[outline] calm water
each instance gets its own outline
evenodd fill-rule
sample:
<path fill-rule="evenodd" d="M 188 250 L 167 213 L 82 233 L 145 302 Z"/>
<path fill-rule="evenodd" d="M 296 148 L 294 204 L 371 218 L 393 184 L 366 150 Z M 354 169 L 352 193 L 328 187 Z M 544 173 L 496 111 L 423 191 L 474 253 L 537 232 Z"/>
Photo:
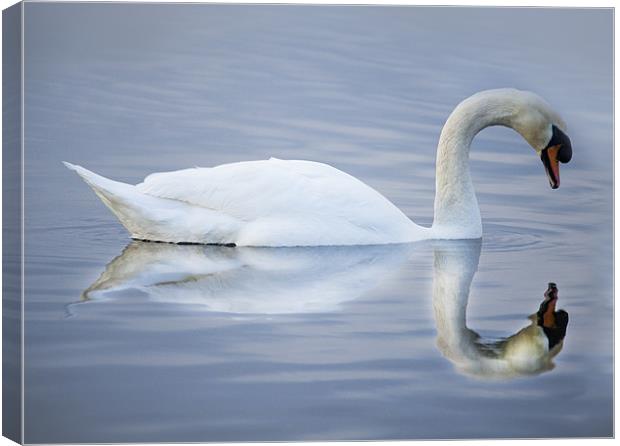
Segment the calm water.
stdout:
<path fill-rule="evenodd" d="M 612 16 L 609 10 L 464 9 L 38 4 L 26 5 L 26 187 L 25 442 L 300 440 L 605 436 L 612 435 Z M 498 128 L 485 130 L 472 144 L 472 168 L 484 222 L 483 242 L 424 243 L 387 247 L 243 249 L 135 243 L 85 184 L 59 162 L 69 160 L 121 181 L 137 183 L 149 172 L 269 157 L 311 159 L 330 163 L 377 188 L 420 224 L 432 223 L 435 147 L 443 121 L 457 102 L 480 89 L 510 86 L 537 91 L 565 116 L 574 148 L 573 162 L 562 167 L 562 188 L 551 191 L 538 158 L 514 132 Z M 560 307 L 571 317 L 563 343 L 554 358 L 539 353 L 530 316 L 538 310 L 549 281 L 558 283 Z"/>

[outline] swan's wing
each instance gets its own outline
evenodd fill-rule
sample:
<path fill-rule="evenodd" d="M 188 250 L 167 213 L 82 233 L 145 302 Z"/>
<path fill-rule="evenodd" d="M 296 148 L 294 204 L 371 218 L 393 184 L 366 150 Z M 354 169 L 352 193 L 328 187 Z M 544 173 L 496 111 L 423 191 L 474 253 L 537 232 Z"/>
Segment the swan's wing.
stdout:
<path fill-rule="evenodd" d="M 310 161 L 282 160 L 273 159 L 262 161 L 252 161 L 221 165 L 213 168 L 195 168 L 149 175 L 137 188 L 145 194 L 182 201 L 195 205 L 222 212 L 244 221 L 252 221 L 263 217 L 302 215 L 320 215 L 341 216 L 354 219 L 362 210 L 365 215 L 370 209 L 373 214 L 381 213 L 388 218 L 405 218 L 401 211 L 379 193 L 355 178 L 329 165 Z"/>

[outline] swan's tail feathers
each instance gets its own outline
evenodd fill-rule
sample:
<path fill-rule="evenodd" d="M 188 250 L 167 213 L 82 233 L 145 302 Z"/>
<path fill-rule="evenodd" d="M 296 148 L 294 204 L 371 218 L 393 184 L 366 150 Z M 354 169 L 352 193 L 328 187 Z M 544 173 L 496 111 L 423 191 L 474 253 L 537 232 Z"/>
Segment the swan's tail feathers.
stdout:
<path fill-rule="evenodd" d="M 197 206 L 181 201 L 152 195 L 139 191 L 136 186 L 108 179 L 79 166 L 64 162 L 66 167 L 76 172 L 94 191 L 106 206 L 110 209 L 129 232 L 133 238 L 156 241 L 163 241 L 177 243 L 208 243 L 227 244 L 234 243 L 240 224 L 239 220 L 214 210 Z"/>
<path fill-rule="evenodd" d="M 141 233 L 141 228 L 148 224 L 152 224 L 153 203 L 150 201 L 157 200 L 153 197 L 149 197 L 138 191 L 134 185 L 132 185 L 108 179 L 80 166 L 63 161 L 64 165 L 71 170 L 75 171 L 93 190 L 102 201 L 116 216 L 123 225 L 133 236 Z"/>
<path fill-rule="evenodd" d="M 114 181 L 99 175 L 80 166 L 63 161 L 63 163 L 67 168 L 76 172 L 98 195 L 103 194 L 107 196 L 123 194 L 131 191 L 135 191 L 135 186 L 120 182 Z"/>

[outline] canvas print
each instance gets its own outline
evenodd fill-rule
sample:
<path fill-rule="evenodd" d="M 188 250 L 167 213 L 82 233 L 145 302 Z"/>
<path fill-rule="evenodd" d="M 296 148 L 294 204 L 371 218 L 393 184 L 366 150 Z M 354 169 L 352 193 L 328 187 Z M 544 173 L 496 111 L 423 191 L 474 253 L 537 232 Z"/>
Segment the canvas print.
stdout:
<path fill-rule="evenodd" d="M 4 10 L 4 288 L 4 436 L 25 443 L 210 442 L 613 437 L 613 9 L 598 8 L 524 8 L 24 2 Z"/>

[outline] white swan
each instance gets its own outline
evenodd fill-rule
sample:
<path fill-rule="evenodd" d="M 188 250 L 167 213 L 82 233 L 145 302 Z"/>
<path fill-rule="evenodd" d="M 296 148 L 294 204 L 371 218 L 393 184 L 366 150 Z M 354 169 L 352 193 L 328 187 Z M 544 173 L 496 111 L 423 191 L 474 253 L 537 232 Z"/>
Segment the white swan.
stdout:
<path fill-rule="evenodd" d="M 568 162 L 572 155 L 570 140 L 564 133 L 565 124 L 546 102 L 533 93 L 511 89 L 499 89 L 480 92 L 461 102 L 451 114 L 442 130 L 437 150 L 435 213 L 432 228 L 422 227 L 414 223 L 385 197 L 359 180 L 329 165 L 308 161 L 274 159 L 227 164 L 211 168 L 196 168 L 150 175 L 141 183 L 135 186 L 110 180 L 79 166 L 65 163 L 67 167 L 77 172 L 93 189 L 135 239 L 180 243 L 231 244 L 242 246 L 306 246 L 404 243 L 425 239 L 448 239 L 479 238 L 482 234 L 481 219 L 469 168 L 469 146 L 475 135 L 488 126 L 501 125 L 513 128 L 532 146 L 543 160 L 552 189 L 559 186 L 559 162 Z"/>

